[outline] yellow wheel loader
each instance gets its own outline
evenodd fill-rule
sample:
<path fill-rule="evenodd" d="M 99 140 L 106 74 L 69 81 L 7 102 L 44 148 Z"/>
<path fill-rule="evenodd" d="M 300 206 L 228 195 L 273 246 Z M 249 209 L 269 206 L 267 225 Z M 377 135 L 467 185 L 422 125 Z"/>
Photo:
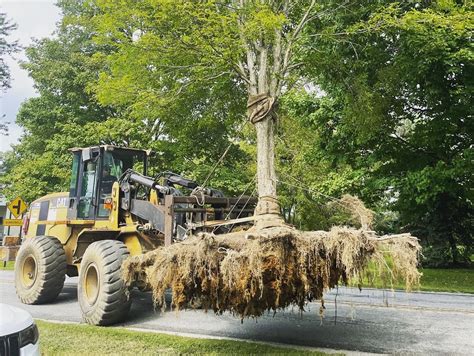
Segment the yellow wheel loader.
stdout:
<path fill-rule="evenodd" d="M 62 290 L 66 276 L 79 276 L 78 287 L 78 298 L 84 321 L 96 325 L 108 325 L 124 319 L 131 306 L 130 294 L 122 280 L 121 263 L 129 256 L 139 255 L 160 247 L 185 240 L 190 235 L 202 231 L 218 233 L 230 232 L 235 226 L 252 224 L 256 199 L 242 195 L 238 197 L 225 197 L 220 191 L 210 188 L 200 187 L 198 183 L 171 172 L 163 172 L 154 177 L 147 176 L 149 151 L 104 145 L 93 147 L 72 149 L 73 159 L 69 192 L 49 194 L 31 203 L 23 227 L 25 238 L 17 256 L 15 264 L 15 287 L 19 299 L 25 304 L 40 304 L 54 301 Z M 137 276 L 135 286 L 146 290 L 146 283 Z"/>

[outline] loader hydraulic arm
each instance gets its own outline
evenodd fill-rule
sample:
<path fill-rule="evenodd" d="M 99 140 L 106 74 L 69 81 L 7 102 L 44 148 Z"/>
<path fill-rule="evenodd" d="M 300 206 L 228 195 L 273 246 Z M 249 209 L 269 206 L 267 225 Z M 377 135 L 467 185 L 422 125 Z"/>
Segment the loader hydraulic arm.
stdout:
<path fill-rule="evenodd" d="M 157 191 L 158 195 L 164 196 L 172 193 L 176 190 L 174 188 L 158 184 L 155 179 L 148 177 L 129 169 L 120 177 L 119 182 L 121 193 L 120 206 L 122 210 L 128 211 L 149 224 L 149 227 L 163 233 L 164 229 L 164 214 L 159 208 L 147 200 L 140 199 L 136 196 L 141 186 L 148 189 Z M 149 191 L 147 195 L 149 199 Z"/>
<path fill-rule="evenodd" d="M 126 191 L 122 188 L 126 188 L 126 185 L 132 183 L 138 184 L 150 189 L 154 189 L 163 194 L 170 194 L 172 191 L 171 187 L 167 186 L 163 186 L 158 184 L 155 179 L 143 175 L 132 170 L 127 170 L 124 174 L 120 179 L 120 183 L 122 190 Z"/>
<path fill-rule="evenodd" d="M 192 180 L 185 178 L 178 174 L 168 171 L 166 171 L 159 174 L 155 177 L 155 181 L 161 177 L 164 177 L 166 180 L 166 185 L 169 186 L 173 186 L 177 185 L 186 188 L 190 189 L 194 189 L 198 187 L 198 183 Z"/>
<path fill-rule="evenodd" d="M 182 193 L 174 187 L 176 185 L 190 189 L 194 189 L 198 187 L 198 183 L 171 172 L 165 172 L 154 178 L 149 177 L 129 169 L 122 176 L 119 180 L 119 184 L 123 195 L 121 199 L 121 209 L 129 212 L 145 221 L 147 221 L 152 228 L 160 232 L 164 233 L 164 212 L 148 200 L 150 196 L 149 190 L 155 190 L 160 198 L 164 198 L 167 195 L 177 195 L 181 197 Z M 149 189 L 146 195 L 147 199 L 139 198 L 138 193 L 141 186 Z M 161 185 L 156 181 L 161 177 L 165 177 L 165 185 Z"/>
<path fill-rule="evenodd" d="M 182 211 L 171 212 L 171 219 L 177 222 L 178 225 L 185 226 L 194 222 L 194 219 L 199 219 L 196 221 L 207 220 L 209 214 L 214 219 L 223 219 L 225 211 L 228 215 L 235 209 L 229 206 L 229 202 L 221 191 L 211 188 L 202 187 L 196 182 L 171 172 L 164 172 L 159 174 L 154 178 L 146 176 L 129 169 L 122 176 L 119 180 L 121 194 L 120 205 L 121 209 L 126 211 L 139 218 L 142 224 L 161 233 L 165 232 L 165 214 L 167 214 L 175 208 Z M 156 192 L 159 199 L 158 205 L 150 201 L 151 193 L 152 190 Z M 169 208 L 165 208 L 165 201 L 171 196 L 171 202 L 179 202 L 176 206 Z M 189 196 L 186 196 L 179 190 L 175 187 L 180 187 L 191 190 Z M 139 193 L 142 188 L 146 188 L 143 196 Z M 188 222 L 186 212 L 189 212 L 191 217 Z M 162 184 L 157 183 L 161 177 Z M 234 204 L 238 204 L 237 200 Z M 193 206 L 197 203 L 197 207 Z"/>

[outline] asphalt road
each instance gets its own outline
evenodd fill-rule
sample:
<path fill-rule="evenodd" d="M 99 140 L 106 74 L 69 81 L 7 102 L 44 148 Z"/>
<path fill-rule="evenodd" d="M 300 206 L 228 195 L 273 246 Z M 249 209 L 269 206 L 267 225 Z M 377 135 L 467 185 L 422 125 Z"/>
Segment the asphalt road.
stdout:
<path fill-rule="evenodd" d="M 129 318 L 122 326 L 160 331 L 264 341 L 312 347 L 365 352 L 400 354 L 449 354 L 474 355 L 474 295 L 446 293 L 411 293 L 384 291 L 369 289 L 361 291 L 351 288 L 341 288 L 336 292 L 328 293 L 325 299 L 326 309 L 322 321 L 319 315 L 319 303 L 310 303 L 306 312 L 302 314 L 295 308 L 262 317 L 257 320 L 249 319 L 241 320 L 229 314 L 219 316 L 199 310 L 178 311 L 154 311 L 150 293 L 133 292 L 134 301 Z M 68 278 L 62 293 L 54 304 L 44 305 L 22 305 L 15 296 L 12 271 L 0 271 L 0 302 L 22 307 L 30 312 L 34 318 L 62 321 L 81 322 L 79 306 L 77 302 L 77 278 Z"/>

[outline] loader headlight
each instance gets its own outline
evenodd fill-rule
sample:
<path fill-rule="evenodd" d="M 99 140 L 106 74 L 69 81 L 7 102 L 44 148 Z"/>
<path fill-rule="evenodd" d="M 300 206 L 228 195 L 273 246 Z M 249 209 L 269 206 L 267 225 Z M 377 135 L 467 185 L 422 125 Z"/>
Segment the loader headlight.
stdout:
<path fill-rule="evenodd" d="M 33 323 L 32 325 L 25 329 L 19 332 L 19 342 L 20 346 L 19 347 L 21 348 L 29 344 L 36 344 L 39 338 L 39 332 L 37 326 Z"/>

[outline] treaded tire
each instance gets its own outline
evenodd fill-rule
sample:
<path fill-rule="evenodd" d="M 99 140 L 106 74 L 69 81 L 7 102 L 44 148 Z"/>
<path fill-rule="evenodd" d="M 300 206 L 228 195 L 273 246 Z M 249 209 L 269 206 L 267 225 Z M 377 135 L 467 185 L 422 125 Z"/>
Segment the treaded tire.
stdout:
<path fill-rule="evenodd" d="M 16 293 L 21 302 L 27 304 L 38 304 L 51 302 L 55 300 L 61 291 L 64 285 L 67 264 L 64 250 L 62 245 L 59 240 L 53 237 L 45 236 L 37 236 L 37 237 L 26 239 L 20 248 L 15 263 L 15 283 Z"/>
<path fill-rule="evenodd" d="M 131 302 L 126 287 L 122 278 L 122 263 L 129 255 L 127 248 L 121 241 L 113 240 L 102 240 L 90 244 L 85 253 L 82 259 L 79 275 L 78 292 L 78 298 L 84 321 L 93 325 L 109 325 L 120 321 L 124 319 L 130 310 Z"/>

